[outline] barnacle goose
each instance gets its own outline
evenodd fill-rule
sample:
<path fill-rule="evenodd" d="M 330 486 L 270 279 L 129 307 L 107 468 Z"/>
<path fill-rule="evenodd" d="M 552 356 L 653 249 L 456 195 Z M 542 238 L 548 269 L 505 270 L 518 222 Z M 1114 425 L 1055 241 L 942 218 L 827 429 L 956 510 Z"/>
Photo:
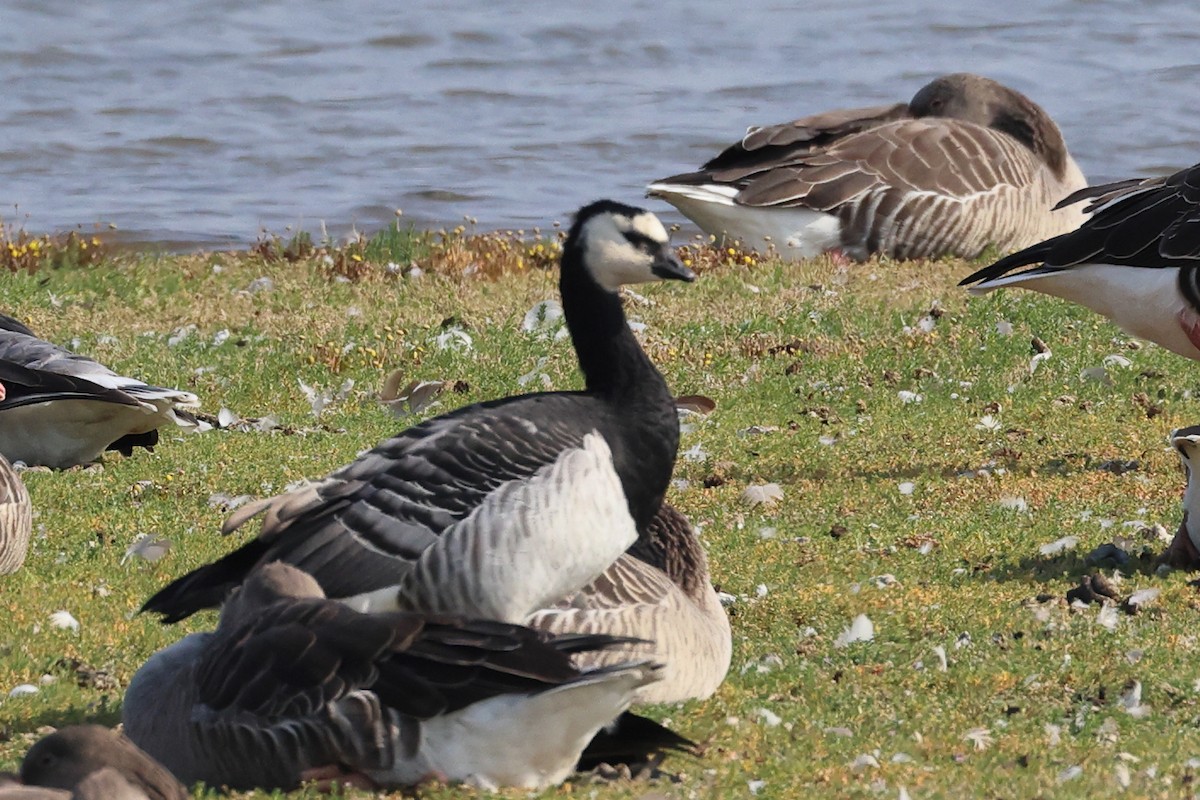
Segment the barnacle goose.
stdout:
<path fill-rule="evenodd" d="M 1134 336 L 1147 339 L 1185 357 L 1200 361 L 1200 164 L 1160 178 L 1124 181 L 1087 188 L 1065 199 L 1062 204 L 1079 205 L 1085 201 L 1090 217 L 1076 229 L 1014 253 L 970 275 L 961 282 L 975 295 L 1010 286 L 1033 290 L 1078 303 L 1106 317 Z"/>
<path fill-rule="evenodd" d="M 1160 559 L 1169 566 L 1181 569 L 1193 570 L 1200 569 L 1200 426 L 1191 426 L 1171 432 L 1170 440 L 1177 453 L 1184 468 L 1186 477 L 1182 520 L 1172 541 Z"/>
<path fill-rule="evenodd" d="M 456 557 L 469 558 L 460 568 L 522 558 L 521 564 L 542 564 L 545 574 L 557 573 L 556 564 L 585 564 L 531 602 L 501 617 L 514 621 L 599 575 L 648 527 L 661 506 L 675 461 L 679 432 L 672 393 L 629 329 L 618 293 L 620 285 L 667 279 L 694 280 L 670 248 L 668 234 L 653 213 L 604 199 L 580 209 L 564 243 L 559 281 L 565 318 L 586 384 L 583 390 L 520 395 L 475 404 L 426 421 L 395 436 L 324 479 L 288 493 L 244 506 L 229 516 L 223 531 L 232 532 L 256 516 L 264 517 L 258 536 L 223 558 L 179 578 L 152 597 L 143 607 L 171 622 L 216 605 L 257 566 L 279 559 L 310 573 L 330 598 L 347 598 L 393 587 L 419 568 L 426 550 L 450 562 Z M 582 504 L 547 502 L 547 508 L 568 518 L 554 546 L 528 544 L 517 554 L 505 543 L 507 534 L 490 532 L 473 513 L 485 516 L 513 506 L 513 498 L 536 495 L 539 489 L 521 484 L 537 478 L 551 486 L 574 486 Z M 586 482 L 608 469 L 616 474 L 627 520 L 598 514 L 591 497 L 605 503 L 606 492 L 590 493 Z M 486 594 L 496 599 L 519 587 L 501 582 L 491 585 Z M 528 583 L 518 570 L 514 581 Z M 543 532 L 561 526 L 542 524 Z"/>
<path fill-rule="evenodd" d="M 74 353 L 37 337 L 28 327 L 13 318 L 0 313 L 0 381 L 8 386 L 7 396 L 0 401 L 0 452 L 11 461 L 63 469 L 95 460 L 106 450 L 116 450 L 130 456 L 134 447 L 152 448 L 158 441 L 158 428 L 166 424 L 195 425 L 195 419 L 185 410 L 199 406 L 199 400 L 193 393 L 158 387 L 120 375 L 89 358 Z"/>

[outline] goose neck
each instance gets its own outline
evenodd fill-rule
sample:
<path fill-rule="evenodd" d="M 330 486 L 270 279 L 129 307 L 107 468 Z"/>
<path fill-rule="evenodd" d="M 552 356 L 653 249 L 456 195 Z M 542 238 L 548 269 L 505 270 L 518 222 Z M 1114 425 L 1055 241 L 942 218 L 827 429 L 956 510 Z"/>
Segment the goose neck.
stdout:
<path fill-rule="evenodd" d="M 579 265 L 578 269 L 564 269 L 560 282 L 565 319 L 588 391 L 607 396 L 666 392 L 665 382 L 641 347 L 628 325 L 619 296 L 600 287 Z"/>

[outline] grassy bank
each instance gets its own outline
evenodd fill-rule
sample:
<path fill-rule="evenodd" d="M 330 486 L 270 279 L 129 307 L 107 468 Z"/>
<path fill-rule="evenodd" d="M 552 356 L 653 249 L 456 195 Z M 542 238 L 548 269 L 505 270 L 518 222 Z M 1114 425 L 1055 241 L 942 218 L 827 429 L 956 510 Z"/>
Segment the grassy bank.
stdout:
<path fill-rule="evenodd" d="M 576 798 L 875 797 L 1011 797 L 1108 795 L 1127 783 L 1131 796 L 1176 796 L 1190 790 L 1200 762 L 1200 670 L 1195 665 L 1197 597 L 1185 574 L 1156 575 L 1148 553 L 1163 549 L 1142 528 L 1178 525 L 1183 475 L 1165 440 L 1171 428 L 1200 422 L 1195 366 L 1152 346 L 1139 347 L 1096 316 L 1059 302 L 1018 292 L 972 300 L 953 284 L 971 268 L 962 262 L 783 265 L 708 250 L 688 254 L 704 268 L 696 285 L 646 288 L 626 304 L 647 349 L 678 394 L 704 393 L 718 403 L 711 415 L 689 419 L 671 499 L 701 525 L 715 580 L 733 599 L 734 659 L 729 680 L 713 700 L 653 711 L 708 748 L 704 757 L 667 762 L 679 780 L 645 784 L 576 782 L 545 795 Z M 211 614 L 171 629 L 132 614 L 165 581 L 232 548 L 217 532 L 228 496 L 277 492 L 294 480 L 322 475 L 411 421 L 469 402 L 542 387 L 575 388 L 580 383 L 568 340 L 521 329 L 527 310 L 556 294 L 552 232 L 543 249 L 473 243 L 463 236 L 400 238 L 381 251 L 318 248 L 172 257 L 130 253 L 89 266 L 0 275 L 6 306 L 46 338 L 73 346 L 127 374 L 195 391 L 213 415 L 225 407 L 242 419 L 273 417 L 277 426 L 248 424 L 196 435 L 169 432 L 156 453 L 109 457 L 100 469 L 24 475 L 36 507 L 35 542 L 24 570 L 0 582 L 0 770 L 13 767 L 40 727 L 84 720 L 117 722 L 122 688 L 146 656 L 185 633 L 213 625 Z M 1131 555 L 1119 591 L 1159 587 L 1159 598 L 1135 615 L 1070 609 L 1062 596 L 1095 567 L 1086 555 L 1117 537 Z M 413 379 L 453 382 L 435 407 L 397 421 L 374 396 L 394 368 Z M 125 553 L 140 533 L 168 537 L 175 546 L 155 564 Z M 337 391 L 349 378 L 355 385 L 317 416 L 299 383 Z M 872 620 L 874 639 L 840 646 L 839 637 L 860 613 Z M 782 500 L 752 507 L 742 492 L 761 483 L 778 483 Z M 64 609 L 79 622 L 78 631 L 53 627 L 49 617 Z M 422 797 L 470 796 L 468 789 L 433 788 Z M 18 684 L 39 685 L 36 694 L 7 697 Z M 1035 336 L 1052 355 L 1033 362 Z M 1070 535 L 1078 544 L 1040 550 Z"/>

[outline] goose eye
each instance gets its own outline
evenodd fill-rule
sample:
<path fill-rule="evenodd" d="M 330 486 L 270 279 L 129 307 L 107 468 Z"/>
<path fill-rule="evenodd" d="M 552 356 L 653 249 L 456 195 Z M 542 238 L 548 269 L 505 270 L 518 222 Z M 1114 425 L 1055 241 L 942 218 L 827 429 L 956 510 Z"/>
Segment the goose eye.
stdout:
<path fill-rule="evenodd" d="M 661 245 L 649 237 L 636 231 L 628 231 L 623 233 L 626 240 L 638 250 L 648 253 L 654 253 Z"/>

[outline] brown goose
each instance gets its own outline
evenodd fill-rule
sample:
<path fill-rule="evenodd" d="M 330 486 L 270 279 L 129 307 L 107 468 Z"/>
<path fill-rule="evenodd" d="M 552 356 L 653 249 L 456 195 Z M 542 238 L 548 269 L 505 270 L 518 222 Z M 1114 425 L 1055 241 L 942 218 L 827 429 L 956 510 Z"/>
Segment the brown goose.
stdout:
<path fill-rule="evenodd" d="M 941 77 L 922 88 L 908 104 L 835 111 L 765 128 L 751 128 L 745 137 L 695 171 L 652 182 L 647 195 L 665 199 L 709 234 L 733 237 L 760 249 L 766 241 L 787 259 L 808 258 L 823 252 L 840 252 L 859 261 L 874 253 L 899 258 L 978 255 L 990 245 L 1007 252 L 1074 228 L 1084 218 L 1078 208 L 1052 210 L 1059 200 L 1087 183 L 1068 151 L 1061 133 L 1047 113 L 1023 94 L 981 76 L 961 72 Z"/>
<path fill-rule="evenodd" d="M 24 561 L 31 532 L 31 502 L 27 491 L 21 479 L 4 456 L 0 453 L 0 574 L 12 573 L 21 567 Z M 6 398 L 6 386 L 0 382 L 0 403 Z"/>
<path fill-rule="evenodd" d="M 186 800 L 189 794 L 170 772 L 123 736 L 99 725 L 78 725 L 64 728 L 40 740 L 31 747 L 22 761 L 19 784 L 10 778 L 0 781 L 0 800 L 163 800 Z"/>
<path fill-rule="evenodd" d="M 39 786 L 27 786 L 19 782 L 15 775 L 5 774 L 0 775 L 0 800 L 149 800 L 146 793 L 132 784 L 112 768 L 103 768 L 91 773 L 71 790 L 47 788 Z"/>
<path fill-rule="evenodd" d="M 343 600 L 360 611 L 414 611 L 477 615 L 520 623 L 555 634 L 598 634 L 640 640 L 575 655 L 576 665 L 589 669 L 645 658 L 662 665 L 661 679 L 638 689 L 637 703 L 676 702 L 710 697 L 725 679 L 732 653 L 731 626 L 709 577 L 705 552 L 686 516 L 664 503 L 642 536 L 635 538 L 615 474 L 594 436 L 578 452 L 565 455 L 553 468 L 527 481 L 510 484 L 490 496 L 466 522 L 448 531 L 396 585 Z M 633 543 L 619 556 L 609 548 L 624 541 Z M 583 566 L 588 564 L 595 579 L 579 580 Z M 472 538 L 488 543 L 483 547 L 463 548 Z M 471 553 L 488 553 L 487 560 Z"/>
<path fill-rule="evenodd" d="M 706 555 L 688 520 L 677 509 L 664 503 L 645 536 L 595 580 L 550 607 L 534 613 L 525 621 L 529 626 L 557 634 L 572 632 L 629 637 L 644 640 L 644 644 L 620 646 L 606 651 L 593 651 L 576 656 L 576 663 L 592 669 L 637 657 L 650 658 L 663 665 L 660 681 L 639 689 L 638 702 L 655 703 L 709 698 L 720 686 L 729 668 L 732 651 L 730 623 L 709 577 Z"/>
<path fill-rule="evenodd" d="M 658 668 L 641 660 L 588 671 L 572 665 L 571 654 L 620 643 L 611 637 L 587 635 L 548 637 L 523 626 L 407 613 L 362 614 L 325 597 L 314 579 L 293 567 L 275 561 L 254 572 L 225 605 L 216 632 L 193 634 L 153 656 L 132 679 L 122 708 L 126 733 L 185 781 L 237 788 L 293 788 L 304 778 L 324 773 L 330 765 L 344 767 L 358 785 L 411 786 L 430 776 L 492 788 L 507 785 L 537 790 L 563 781 L 597 732 L 624 712 L 640 686 L 657 680 Z"/>
<path fill-rule="evenodd" d="M 1106 317 L 1131 334 L 1149 340 L 1185 357 L 1200 361 L 1200 164 L 1164 177 L 1094 186 L 1066 198 L 1062 203 L 1085 207 L 1091 216 L 1077 228 L 1002 259 L 962 280 L 963 285 L 974 284 L 969 291 L 977 295 L 1008 286 L 1030 289 L 1078 303 Z"/>

